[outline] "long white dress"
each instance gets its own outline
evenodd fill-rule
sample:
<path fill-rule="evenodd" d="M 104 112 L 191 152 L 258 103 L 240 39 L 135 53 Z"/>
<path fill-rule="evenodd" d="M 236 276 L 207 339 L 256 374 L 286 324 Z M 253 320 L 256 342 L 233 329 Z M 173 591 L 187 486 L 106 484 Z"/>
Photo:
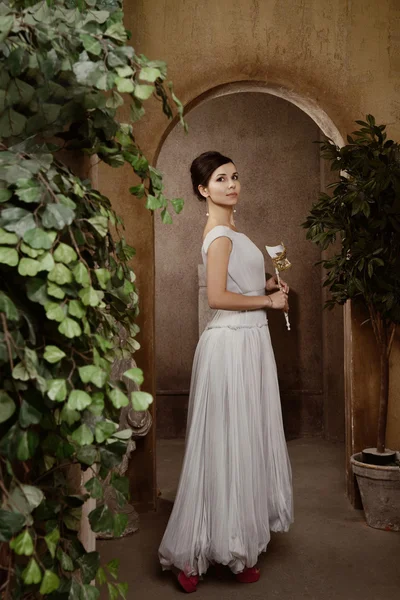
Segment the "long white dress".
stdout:
<path fill-rule="evenodd" d="M 195 351 L 190 388 L 185 455 L 175 502 L 159 551 L 159 559 L 164 570 L 175 566 L 189 575 L 205 573 L 210 563 L 228 565 L 234 574 L 255 565 L 259 554 L 266 550 L 271 532 L 287 532 L 293 520 L 292 472 L 284 434 L 276 365 L 270 338 L 266 309 L 236 311 L 216 310 L 201 336 Z M 203 263 L 207 265 L 207 252 L 211 243 L 221 235 L 232 239 L 226 289 L 244 295 L 265 295 L 265 281 L 264 255 L 248 237 L 225 226 L 215 226 L 205 237 L 202 248 Z"/>

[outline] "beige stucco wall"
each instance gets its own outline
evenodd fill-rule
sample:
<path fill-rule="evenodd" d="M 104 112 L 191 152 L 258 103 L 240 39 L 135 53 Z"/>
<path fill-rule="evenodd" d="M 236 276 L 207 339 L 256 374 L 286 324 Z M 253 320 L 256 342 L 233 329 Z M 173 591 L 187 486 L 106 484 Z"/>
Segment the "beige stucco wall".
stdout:
<path fill-rule="evenodd" d="M 331 362 L 334 349 L 340 354 L 343 344 L 339 312 L 325 316 L 334 335 L 326 348 L 326 366 L 323 365 L 321 268 L 314 265 L 321 257 L 318 248 L 306 240 L 305 230 L 300 227 L 320 189 L 320 166 L 319 147 L 312 142 L 319 140 L 319 129 L 310 117 L 286 100 L 262 93 L 244 92 L 212 99 L 192 110 L 187 117 L 190 135 L 186 136 L 181 127 L 174 128 L 164 143 L 156 165 L 164 174 L 167 195 L 184 197 L 186 203 L 183 211 L 167 228 L 158 217 L 155 221 L 156 283 L 156 377 L 158 437 L 184 436 L 187 400 L 193 356 L 198 339 L 198 264 L 202 262 L 200 250 L 203 232 L 206 222 L 206 204 L 198 201 L 192 192 L 189 170 L 190 162 L 205 149 L 217 149 L 234 160 L 240 175 L 242 190 L 235 217 L 236 228 L 248 235 L 265 255 L 265 270 L 271 272 L 272 265 L 265 251 L 265 244 L 274 245 L 284 240 L 294 267 L 284 275 L 291 286 L 291 333 L 287 332 L 282 314 L 269 311 L 270 328 L 278 370 L 286 435 L 290 438 L 306 435 L 323 435 L 324 412 L 344 415 L 344 397 L 332 397 L 332 378 L 343 379 L 343 359 Z M 343 423 L 325 419 L 332 437 L 343 438 Z M 324 407 L 324 387 L 332 405 Z M 324 386 L 324 371 L 332 373 Z"/>
<path fill-rule="evenodd" d="M 136 49 L 150 58 L 166 60 L 178 97 L 187 105 L 213 88 L 230 82 L 250 80 L 264 82 L 287 91 L 293 91 L 308 104 L 318 107 L 328 115 L 344 138 L 354 128 L 354 121 L 369 112 L 375 115 L 379 122 L 388 123 L 388 134 L 400 140 L 400 124 L 398 118 L 400 79 L 400 3 L 396 0 L 267 0 L 261 2 L 245 0 L 170 0 L 162 3 L 158 0 L 137 0 L 125 3 L 125 23 L 132 33 L 132 42 Z M 154 392 L 154 255 L 153 220 L 140 201 L 131 199 L 127 191 L 133 180 L 128 169 L 114 170 L 102 167 L 99 177 L 100 187 L 113 198 L 116 209 L 125 214 L 128 240 L 137 248 L 137 255 L 132 262 L 137 271 L 141 302 L 140 323 L 143 329 L 143 349 L 135 356 L 145 371 L 147 389 Z M 166 120 L 161 113 L 159 103 L 155 101 L 147 109 L 147 118 L 136 129 L 138 139 L 150 160 L 155 158 L 166 130 Z M 367 415 L 375 399 L 371 390 L 365 387 L 366 379 L 356 376 L 358 363 L 365 363 L 363 338 L 370 338 L 370 330 L 365 326 L 361 329 L 357 347 L 348 354 L 355 377 L 347 388 L 353 395 L 354 402 L 362 404 Z M 388 431 L 388 444 L 400 448 L 400 372 L 399 368 L 400 348 L 397 340 L 392 354 L 390 417 Z M 147 485 L 148 491 L 142 493 L 142 502 L 153 502 L 155 497 L 153 439 L 148 437 L 142 454 L 136 453 L 139 462 L 132 468 L 141 474 L 142 490 Z M 357 443 L 374 443 L 360 432 Z"/>

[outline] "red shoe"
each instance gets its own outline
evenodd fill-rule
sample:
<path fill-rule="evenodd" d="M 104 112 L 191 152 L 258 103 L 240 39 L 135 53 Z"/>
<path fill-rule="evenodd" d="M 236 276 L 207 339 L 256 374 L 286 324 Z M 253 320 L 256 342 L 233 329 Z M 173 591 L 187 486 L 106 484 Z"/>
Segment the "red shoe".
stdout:
<path fill-rule="evenodd" d="M 243 571 L 235 575 L 237 581 L 241 583 L 249 583 L 256 582 L 259 580 L 260 576 L 260 571 L 257 567 L 253 566 L 255 567 L 247 568 Z"/>
<path fill-rule="evenodd" d="M 196 575 L 188 577 L 187 577 L 183 571 L 180 571 L 178 575 L 178 581 L 181 586 L 184 590 L 185 592 L 190 593 L 195 592 L 197 588 L 197 585 L 199 581 L 199 577 Z"/>

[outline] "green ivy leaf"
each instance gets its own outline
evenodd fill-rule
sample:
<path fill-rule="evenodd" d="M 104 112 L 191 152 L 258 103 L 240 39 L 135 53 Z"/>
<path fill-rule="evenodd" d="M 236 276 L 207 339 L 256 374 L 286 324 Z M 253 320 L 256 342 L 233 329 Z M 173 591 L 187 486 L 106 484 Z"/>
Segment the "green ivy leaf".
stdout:
<path fill-rule="evenodd" d="M 94 227 L 101 237 L 105 237 L 107 235 L 108 229 L 108 218 L 104 216 L 98 216 L 86 220 Z"/>
<path fill-rule="evenodd" d="M 17 512 L 0 509 L 0 542 L 8 542 L 14 534 L 21 530 L 26 520 L 24 514 Z"/>
<path fill-rule="evenodd" d="M 78 445 L 83 446 L 92 444 L 94 439 L 93 434 L 86 424 L 82 424 L 79 428 L 74 431 L 71 437 Z"/>
<path fill-rule="evenodd" d="M 0 189 L 0 203 L 4 203 L 8 201 L 12 196 L 13 194 L 11 190 L 7 189 Z"/>
<path fill-rule="evenodd" d="M 139 386 L 143 384 L 144 380 L 143 372 L 142 369 L 136 367 L 128 370 L 123 373 L 123 376 L 133 381 Z"/>
<path fill-rule="evenodd" d="M 106 289 L 108 281 L 111 279 L 111 273 L 105 268 L 100 268 L 102 269 L 97 269 L 95 270 L 95 274 L 100 285 L 101 289 Z"/>
<path fill-rule="evenodd" d="M 166 208 L 164 208 L 161 212 L 161 213 L 162 222 L 165 224 L 172 224 L 172 218 L 170 214 Z"/>
<path fill-rule="evenodd" d="M 72 283 L 73 279 L 71 271 L 64 264 L 58 263 L 50 272 L 48 276 L 48 280 L 53 282 L 59 285 L 63 285 L 65 284 Z"/>
<path fill-rule="evenodd" d="M 12 376 L 13 378 L 21 381 L 25 381 L 29 380 L 30 377 L 28 372 L 25 366 L 22 362 L 19 362 L 14 368 L 12 372 Z"/>
<path fill-rule="evenodd" d="M 115 584 L 114 584 L 118 590 L 119 593 L 123 600 L 127 600 L 128 586 L 128 584 L 126 583 L 117 583 Z"/>
<path fill-rule="evenodd" d="M 97 477 L 93 477 L 85 484 L 85 488 L 87 489 L 93 499 L 94 498 L 100 501 L 103 497 L 103 488 L 98 478 Z"/>
<path fill-rule="evenodd" d="M 79 337 L 82 333 L 82 330 L 79 324 L 73 319 L 68 317 L 58 326 L 58 331 L 67 337 L 71 339 L 75 337 Z"/>
<path fill-rule="evenodd" d="M 57 575 L 53 571 L 46 569 L 43 577 L 39 592 L 43 595 L 49 594 L 58 589 L 59 585 L 60 585 L 60 581 Z"/>
<path fill-rule="evenodd" d="M 171 199 L 171 203 L 173 206 L 174 210 L 176 214 L 179 214 L 182 210 L 184 206 L 184 200 L 181 198 Z"/>
<path fill-rule="evenodd" d="M 61 230 L 66 226 L 71 224 L 75 216 L 75 211 L 69 207 L 59 203 L 57 204 L 48 204 L 42 216 L 42 222 L 43 226 L 49 229 L 53 229 Z"/>
<path fill-rule="evenodd" d="M 144 67 L 140 70 L 139 75 L 139 79 L 145 81 L 151 82 L 155 82 L 157 78 L 161 77 L 161 73 L 159 69 L 150 67 Z"/>
<path fill-rule="evenodd" d="M 103 387 L 106 382 L 107 378 L 107 374 L 104 370 L 97 366 L 93 365 L 89 365 L 78 368 L 79 375 L 83 383 L 87 383 L 90 382 L 95 384 L 99 388 Z"/>
<path fill-rule="evenodd" d="M 85 446 L 78 449 L 76 455 L 79 462 L 86 464 L 90 466 L 96 461 L 98 457 L 98 453 L 97 449 L 93 446 Z"/>
<path fill-rule="evenodd" d="M 10 541 L 9 545 L 12 550 L 18 555 L 32 556 L 34 549 L 33 540 L 30 534 L 28 529 L 23 530 L 16 538 Z"/>
<path fill-rule="evenodd" d="M 19 179 L 17 183 L 17 188 L 15 192 L 21 201 L 28 203 L 33 203 L 40 202 L 42 190 L 38 183 L 34 180 L 30 179 Z"/>
<path fill-rule="evenodd" d="M 74 269 L 73 270 L 73 274 L 77 283 L 78 283 L 84 287 L 90 285 L 90 280 L 89 273 L 87 269 L 82 263 L 78 263 Z"/>
<path fill-rule="evenodd" d="M 112 435 L 117 429 L 117 425 L 114 422 L 107 420 L 96 423 L 95 430 L 95 438 L 97 443 L 102 443 Z"/>
<path fill-rule="evenodd" d="M 153 401 L 152 395 L 148 393 L 140 391 L 136 391 L 131 393 L 131 399 L 134 410 L 140 411 L 147 410 L 149 406 Z"/>
<path fill-rule="evenodd" d="M 83 306 L 81 302 L 77 300 L 72 300 L 71 302 L 70 300 L 68 307 L 68 311 L 71 316 L 74 316 L 81 319 L 81 318 L 85 316 L 86 312 L 86 310 Z"/>
<path fill-rule="evenodd" d="M 82 34 L 79 36 L 81 40 L 86 51 L 92 54 L 96 55 L 100 55 L 102 50 L 100 43 L 93 36 L 86 34 Z"/>
<path fill-rule="evenodd" d="M 18 486 L 14 487 L 11 493 L 10 499 L 14 508 L 16 508 L 22 513 L 29 514 L 40 505 L 44 498 L 44 495 L 41 489 L 35 486 L 24 484 L 19 484 Z"/>
<path fill-rule="evenodd" d="M 115 584 L 108 582 L 107 583 L 107 587 L 109 595 L 109 599 L 112 600 L 117 600 L 119 594 L 118 589 Z"/>
<path fill-rule="evenodd" d="M 99 552 L 93 551 L 87 553 L 78 559 L 77 562 L 80 568 L 83 583 L 87 584 L 94 579 L 98 570 L 100 566 L 100 557 Z"/>
<path fill-rule="evenodd" d="M 42 576 L 40 568 L 35 559 L 31 558 L 26 568 L 22 573 L 22 578 L 25 584 L 28 585 L 37 584 L 41 582 Z"/>
<path fill-rule="evenodd" d="M 64 299 L 65 295 L 65 293 L 64 289 L 60 287 L 55 284 L 50 282 L 47 286 L 47 292 L 49 295 L 58 299 Z"/>
<path fill-rule="evenodd" d="M 41 255 L 45 252 L 42 248 L 42 250 L 36 250 L 32 248 L 23 242 L 21 242 L 20 249 L 23 253 L 27 255 L 31 258 L 36 258 Z"/>
<path fill-rule="evenodd" d="M 9 266 L 14 267 L 18 264 L 19 260 L 18 251 L 13 248 L 4 247 L 0 247 L 0 262 Z"/>
<path fill-rule="evenodd" d="M 9 245 L 16 245 L 18 242 L 18 236 L 14 233 L 10 233 L 1 228 L 0 229 L 0 244 Z"/>
<path fill-rule="evenodd" d="M 14 413 L 16 408 L 15 404 L 11 397 L 3 390 L 0 390 L 0 423 L 7 421 Z"/>
<path fill-rule="evenodd" d="M 30 246 L 35 249 L 50 249 L 52 246 L 52 238 L 43 229 L 35 227 L 36 228 L 30 229 L 23 234 L 23 238 L 24 242 Z"/>
<path fill-rule="evenodd" d="M 111 390 L 108 394 L 109 397 L 115 407 L 115 408 L 119 409 L 128 405 L 129 401 L 128 397 L 119 389 L 118 388 Z"/>
<path fill-rule="evenodd" d="M 97 416 L 98 416 L 102 415 L 104 408 L 104 394 L 100 392 L 95 392 L 97 393 L 92 394 L 92 402 L 88 409 L 91 413 Z"/>
<path fill-rule="evenodd" d="M 116 579 L 118 578 L 119 563 L 119 559 L 113 559 L 107 563 L 106 566 L 107 569 L 113 578 Z"/>
<path fill-rule="evenodd" d="M 89 521 L 93 532 L 113 532 L 113 515 L 106 504 L 100 506 L 93 510 L 89 514 Z"/>
<path fill-rule="evenodd" d="M 128 518 L 127 514 L 119 513 L 114 515 L 113 532 L 115 537 L 121 537 L 124 532 L 128 523 Z"/>
<path fill-rule="evenodd" d="M 57 553 L 57 557 L 60 563 L 61 567 L 64 571 L 70 572 L 74 571 L 74 567 L 73 562 L 70 556 L 64 552 L 61 548 L 58 548 Z"/>
<path fill-rule="evenodd" d="M 39 439 L 37 433 L 31 430 L 27 430 L 22 432 L 19 438 L 17 449 L 17 458 L 22 461 L 25 461 L 33 457 L 39 442 Z"/>
<path fill-rule="evenodd" d="M 53 256 L 55 261 L 67 264 L 76 260 L 78 257 L 74 249 L 70 246 L 64 243 L 60 243 L 54 252 Z"/>
<path fill-rule="evenodd" d="M 55 265 L 55 263 L 53 257 L 50 252 L 45 252 L 45 253 L 41 255 L 38 259 L 38 261 L 40 265 L 39 271 L 48 271 L 48 272 L 52 271 Z"/>
<path fill-rule="evenodd" d="M 29 276 L 33 277 L 39 272 L 41 265 L 39 261 L 34 259 L 24 257 L 20 261 L 18 267 L 18 273 L 22 276 Z"/>
<path fill-rule="evenodd" d="M 82 302 L 85 306 L 91 306 L 93 307 L 98 306 L 101 300 L 100 296 L 100 292 L 94 289 L 94 288 L 90 286 L 86 287 L 79 292 L 79 297 L 81 298 Z"/>
<path fill-rule="evenodd" d="M 100 597 L 100 592 L 97 588 L 92 585 L 87 584 L 83 584 L 81 587 L 80 600 L 96 600 Z"/>
<path fill-rule="evenodd" d="M 59 362 L 60 360 L 66 356 L 65 352 L 61 350 L 57 347 L 52 345 L 49 345 L 45 347 L 44 355 L 43 356 L 46 361 L 52 364 Z"/>
<path fill-rule="evenodd" d="M 44 538 L 49 551 L 53 559 L 55 556 L 57 545 L 60 539 L 60 533 L 58 528 L 56 527 L 48 534 Z"/>
<path fill-rule="evenodd" d="M 134 96 L 138 99 L 142 101 L 147 100 L 152 94 L 154 90 L 154 86 L 150 85 L 137 84 L 134 89 Z"/>
<path fill-rule="evenodd" d="M 18 311 L 15 305 L 9 297 L 5 293 L 0 291 L 0 312 L 5 314 L 7 320 L 12 320 L 16 321 L 19 317 Z"/>
<path fill-rule="evenodd" d="M 117 87 L 118 92 L 123 93 L 131 93 L 134 91 L 135 87 L 131 78 L 116 77 L 115 79 L 115 83 Z"/>
<path fill-rule="evenodd" d="M 53 320 L 58 322 L 62 322 L 66 318 L 67 312 L 67 307 L 54 302 L 48 302 L 45 306 L 46 315 L 49 320 Z"/>
<path fill-rule="evenodd" d="M 4 139 L 11 136 L 17 136 L 22 133 L 25 127 L 27 120 L 25 116 L 19 113 L 11 108 L 9 108 L 3 112 L 0 118 L 0 130 Z"/>
<path fill-rule="evenodd" d="M 36 408 L 24 398 L 21 405 L 18 417 L 21 427 L 26 428 L 32 425 L 40 423 L 42 416 L 42 412 Z"/>
<path fill-rule="evenodd" d="M 70 394 L 68 400 L 68 406 L 70 409 L 82 411 L 86 408 L 91 404 L 92 400 L 89 394 L 82 390 L 73 390 Z"/>
<path fill-rule="evenodd" d="M 66 379 L 53 379 L 48 381 L 48 385 L 47 394 L 51 400 L 58 402 L 62 402 L 66 399 L 67 393 Z"/>

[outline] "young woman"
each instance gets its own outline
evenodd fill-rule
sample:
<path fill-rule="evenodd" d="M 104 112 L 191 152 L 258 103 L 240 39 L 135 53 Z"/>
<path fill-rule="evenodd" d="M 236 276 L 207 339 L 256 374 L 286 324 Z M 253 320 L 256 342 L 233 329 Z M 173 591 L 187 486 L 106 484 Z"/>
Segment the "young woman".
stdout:
<path fill-rule="evenodd" d="M 193 190 L 197 197 L 208 204 L 208 217 L 201 251 L 207 274 L 208 303 L 216 311 L 201 336 L 195 352 L 191 379 L 185 457 L 175 502 L 159 551 L 162 569 L 178 569 L 178 581 L 186 592 L 195 591 L 200 576 L 206 572 L 209 565 L 217 563 L 228 566 L 240 582 L 253 582 L 259 580 L 260 572 L 256 566 L 258 555 L 267 549 L 271 531 L 286 532 L 293 521 L 292 475 L 283 428 L 276 366 L 269 333 L 266 309 L 288 311 L 288 285 L 281 292 L 275 279 L 265 280 L 264 255 L 245 234 L 236 230 L 233 214 L 240 192 L 239 176 L 233 161 L 217 152 L 205 152 L 196 158 L 191 165 Z"/>

